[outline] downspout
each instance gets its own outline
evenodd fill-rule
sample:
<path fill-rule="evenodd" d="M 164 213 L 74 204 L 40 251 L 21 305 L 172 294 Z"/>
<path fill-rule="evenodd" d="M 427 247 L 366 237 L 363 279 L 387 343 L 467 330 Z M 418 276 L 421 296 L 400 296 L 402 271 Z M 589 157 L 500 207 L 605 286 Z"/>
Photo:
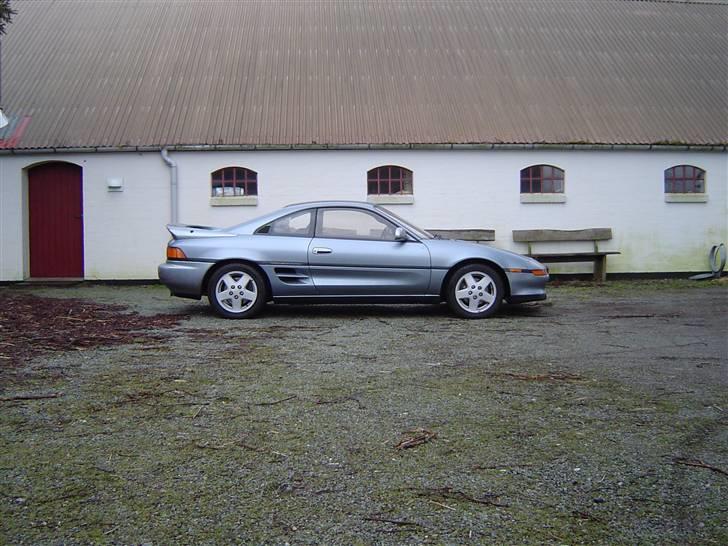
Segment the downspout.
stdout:
<path fill-rule="evenodd" d="M 169 157 L 168 150 L 164 147 L 161 151 L 161 157 L 170 169 L 170 188 L 171 210 L 171 223 L 175 225 L 178 221 L 178 178 L 177 163 Z"/>

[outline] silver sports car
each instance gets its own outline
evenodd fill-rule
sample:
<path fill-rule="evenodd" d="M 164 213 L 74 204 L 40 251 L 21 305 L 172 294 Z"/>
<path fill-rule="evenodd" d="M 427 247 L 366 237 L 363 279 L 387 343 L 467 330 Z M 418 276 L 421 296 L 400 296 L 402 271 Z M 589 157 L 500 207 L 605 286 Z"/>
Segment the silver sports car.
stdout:
<path fill-rule="evenodd" d="M 167 261 L 159 266 L 159 277 L 175 296 L 199 299 L 205 294 L 215 312 L 224 318 L 248 318 L 257 315 L 270 300 L 276 303 L 431 303 L 447 302 L 454 313 L 465 318 L 483 318 L 495 314 L 503 301 L 518 303 L 546 299 L 545 286 L 549 278 L 546 267 L 531 258 L 477 243 L 440 239 L 400 218 L 385 208 L 367 203 L 340 201 L 323 201 L 291 205 L 253 220 L 225 229 L 191 225 L 167 225 L 173 237 L 167 248 Z"/>

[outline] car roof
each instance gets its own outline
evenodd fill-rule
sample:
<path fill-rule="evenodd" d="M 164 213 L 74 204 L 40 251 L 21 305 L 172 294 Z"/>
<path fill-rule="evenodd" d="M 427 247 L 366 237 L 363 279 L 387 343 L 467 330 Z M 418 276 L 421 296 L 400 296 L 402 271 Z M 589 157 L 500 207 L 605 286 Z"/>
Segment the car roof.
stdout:
<path fill-rule="evenodd" d="M 322 207 L 340 206 L 373 209 L 376 207 L 372 204 L 367 202 L 346 200 L 328 200 L 326 201 L 315 201 L 294 203 L 286 205 L 284 208 L 293 208 Z"/>

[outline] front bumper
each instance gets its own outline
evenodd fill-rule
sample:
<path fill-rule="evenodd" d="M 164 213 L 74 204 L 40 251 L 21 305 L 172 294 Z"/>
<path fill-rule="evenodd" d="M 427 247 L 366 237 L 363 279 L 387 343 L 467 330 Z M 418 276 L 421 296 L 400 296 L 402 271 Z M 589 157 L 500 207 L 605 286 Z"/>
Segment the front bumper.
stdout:
<path fill-rule="evenodd" d="M 158 266 L 158 274 L 161 282 L 168 287 L 174 296 L 189 298 L 198 299 L 202 296 L 203 285 L 203 281 L 206 274 L 214 264 L 206 262 L 182 261 L 174 261 L 170 260 Z"/>
<path fill-rule="evenodd" d="M 506 272 L 510 287 L 510 293 L 507 299 L 508 303 L 523 303 L 531 301 L 540 301 L 547 299 L 546 289 L 546 285 L 549 279 L 549 275 L 541 276 L 537 276 L 533 275 L 529 272 Z"/>

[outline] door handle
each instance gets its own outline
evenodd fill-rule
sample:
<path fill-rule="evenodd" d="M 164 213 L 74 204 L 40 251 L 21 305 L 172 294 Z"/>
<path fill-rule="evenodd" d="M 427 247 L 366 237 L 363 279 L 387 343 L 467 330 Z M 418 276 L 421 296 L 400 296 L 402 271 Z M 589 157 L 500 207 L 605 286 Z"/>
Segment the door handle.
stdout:
<path fill-rule="evenodd" d="M 333 251 L 329 248 L 321 247 L 315 247 L 311 250 L 313 254 L 331 254 L 332 252 Z"/>

